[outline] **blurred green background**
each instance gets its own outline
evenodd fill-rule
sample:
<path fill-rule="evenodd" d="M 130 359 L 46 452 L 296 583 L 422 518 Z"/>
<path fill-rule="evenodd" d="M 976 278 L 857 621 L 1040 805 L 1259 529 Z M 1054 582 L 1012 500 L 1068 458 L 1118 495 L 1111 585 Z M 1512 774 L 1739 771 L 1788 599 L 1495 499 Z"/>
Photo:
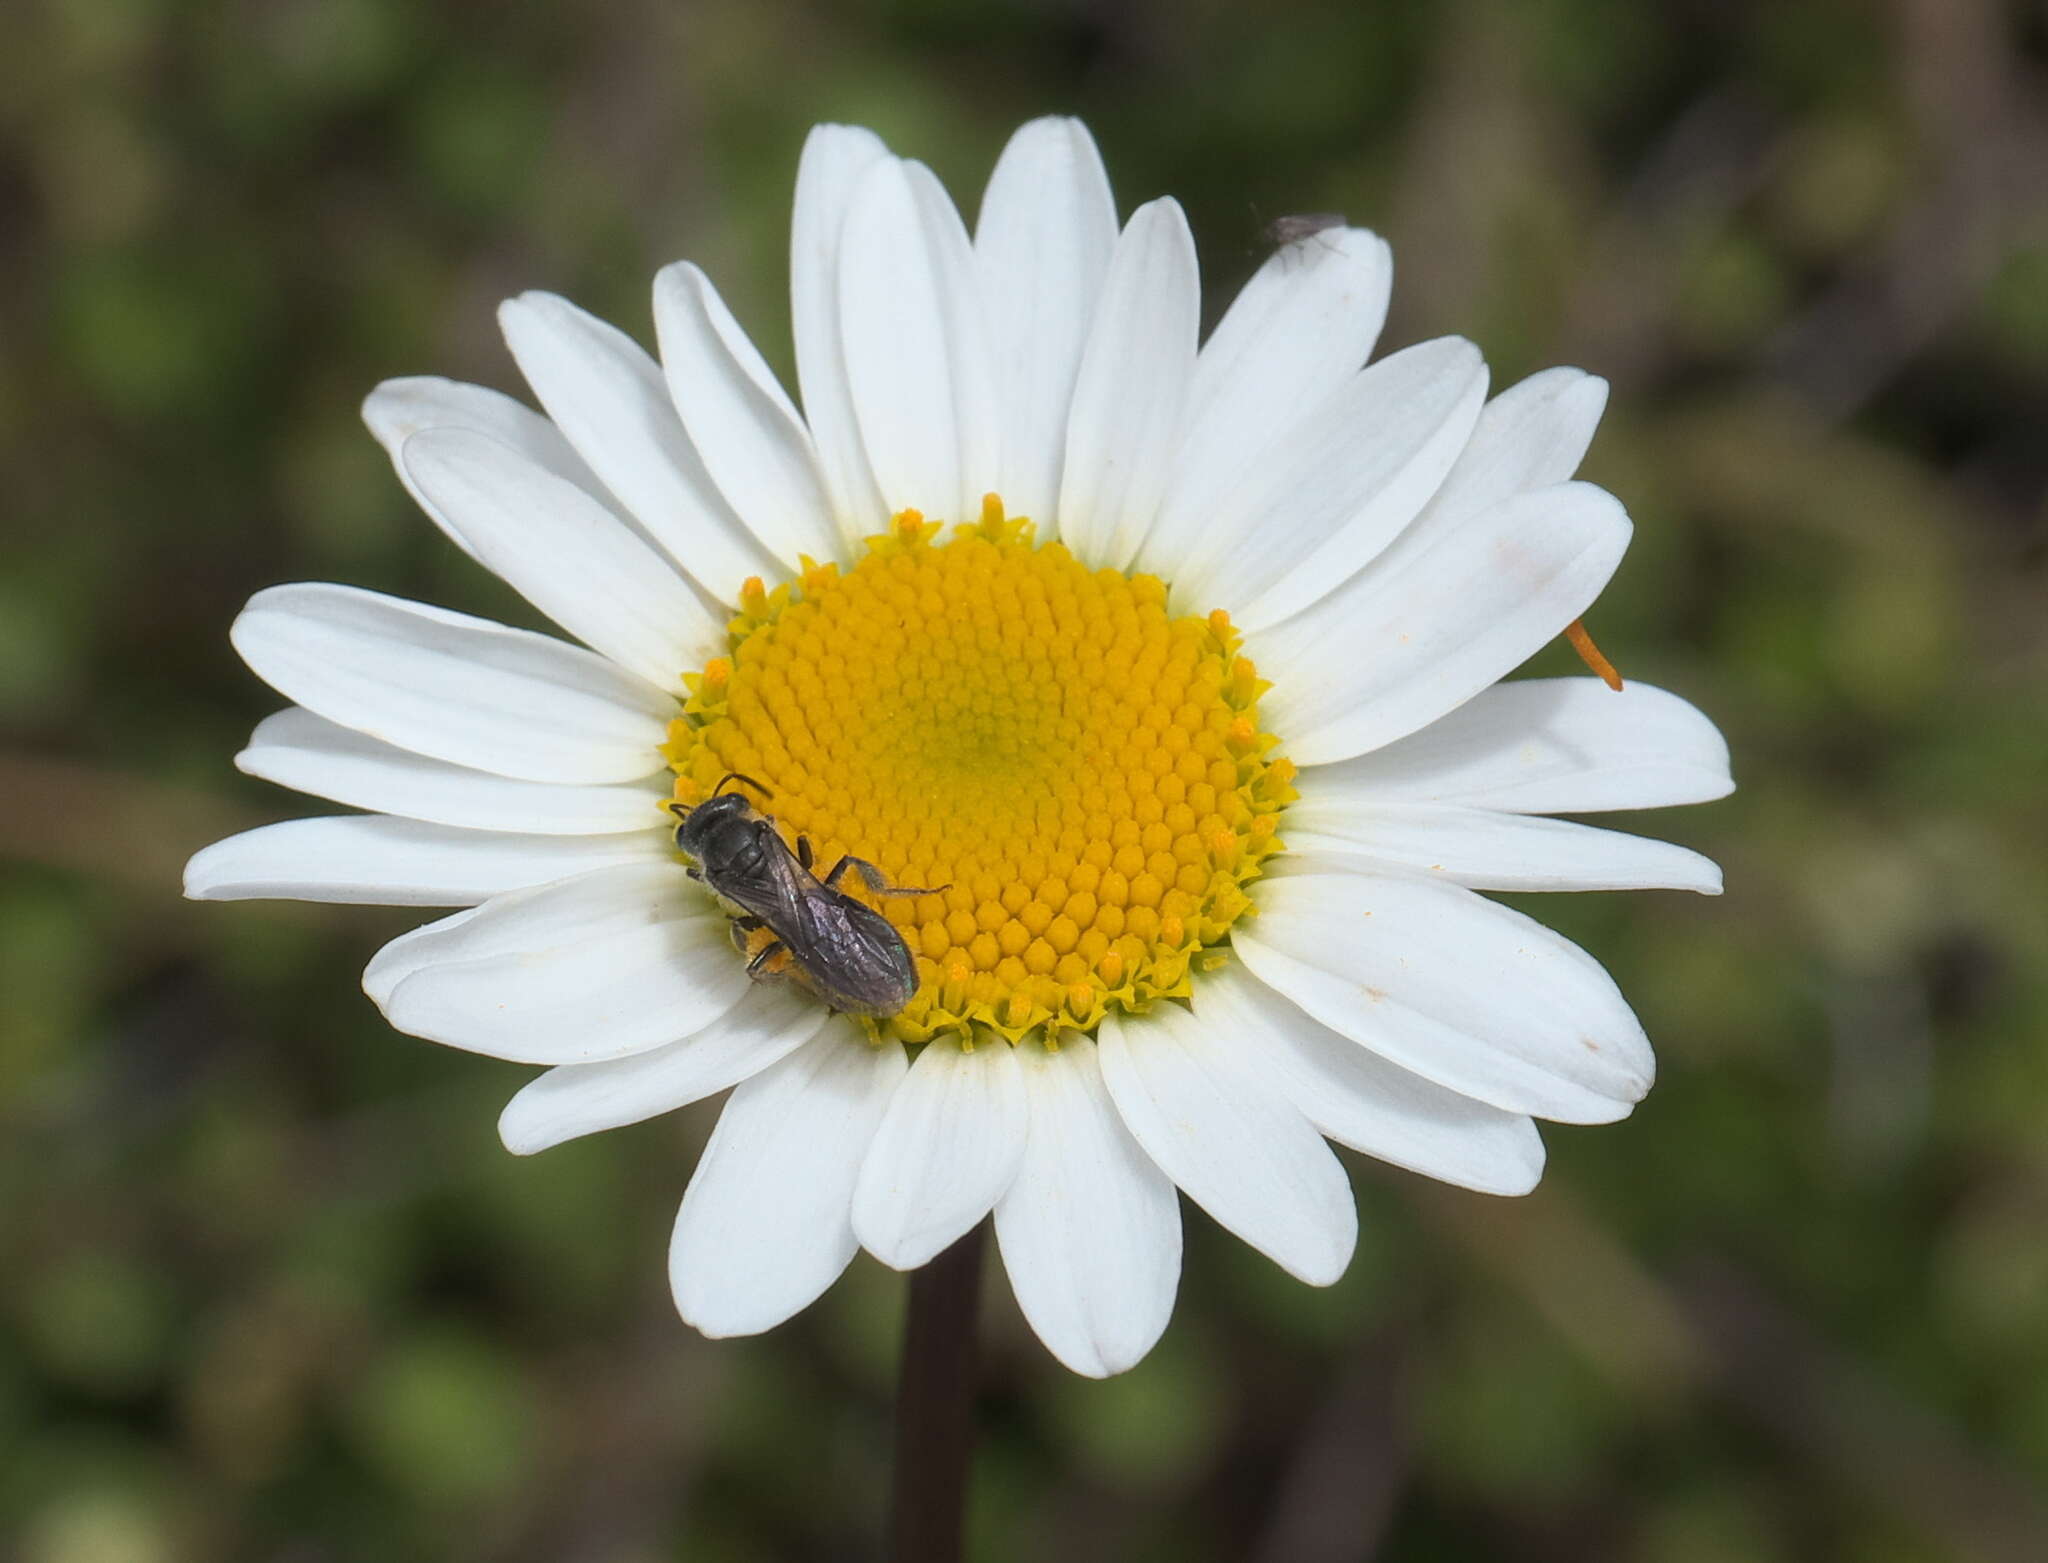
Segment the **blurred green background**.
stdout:
<path fill-rule="evenodd" d="M 708 1110 L 517 1161 L 496 1144 L 495 1112 L 526 1072 L 391 1034 L 356 989 L 361 963 L 416 913 L 178 899 L 182 859 L 223 832 L 318 807 L 237 776 L 228 758 L 275 699 L 236 663 L 225 628 L 249 591 L 284 579 L 335 578 L 528 621 L 413 512 L 355 412 L 377 379 L 429 371 L 516 389 L 492 306 L 525 287 L 560 289 L 646 338 L 654 267 L 690 255 L 786 368 L 786 219 L 797 149 L 814 119 L 857 120 L 932 163 L 968 207 L 1013 125 L 1051 109 L 1083 114 L 1101 140 L 1123 206 L 1176 192 L 1202 239 L 1212 315 L 1256 263 L 1265 219 L 1335 209 L 1389 234 L 1399 263 L 1388 346 L 1455 329 L 1486 348 L 1499 385 L 1556 361 L 1608 375 L 1616 393 L 1588 470 L 1631 505 L 1639 540 L 1591 624 L 1624 671 L 1691 696 L 1728 731 L 1743 791 L 1725 803 L 1633 822 L 1716 854 L 1730 891 L 1531 901 L 1611 966 L 1661 1048 L 1662 1082 L 1627 1124 L 1551 1133 L 1552 1173 L 1530 1200 L 1498 1203 L 1357 1163 L 1362 1245 L 1340 1286 L 1306 1290 L 1190 1212 L 1187 1276 L 1168 1338 L 1136 1372 L 1095 1385 L 1052 1364 L 993 1285 L 974 1556 L 1307 1563 L 1366 1558 L 1915 1563 L 2048 1557 L 2048 809 L 2048 177 L 2048 15 L 1980 0 L 1225 5 L 1106 0 L 411 5 L 401 0 L 18 0 L 0 76 L 0 1375 L 0 1556 L 26 1563 L 871 1559 L 876 1556 L 902 1280 L 863 1258 L 821 1305 L 765 1339 L 707 1343 L 672 1317 L 663 1246 Z"/>

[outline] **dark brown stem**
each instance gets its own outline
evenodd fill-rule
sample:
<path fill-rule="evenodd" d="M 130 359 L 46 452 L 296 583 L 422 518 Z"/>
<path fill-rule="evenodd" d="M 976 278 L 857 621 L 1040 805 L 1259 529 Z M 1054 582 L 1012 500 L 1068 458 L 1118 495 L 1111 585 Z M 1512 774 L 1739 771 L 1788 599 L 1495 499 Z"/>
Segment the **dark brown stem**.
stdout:
<path fill-rule="evenodd" d="M 962 1553 L 963 1518 L 973 1446 L 977 1316 L 986 1225 L 982 1224 L 911 1276 L 897 1408 L 889 1557 L 892 1563 L 959 1563 Z"/>

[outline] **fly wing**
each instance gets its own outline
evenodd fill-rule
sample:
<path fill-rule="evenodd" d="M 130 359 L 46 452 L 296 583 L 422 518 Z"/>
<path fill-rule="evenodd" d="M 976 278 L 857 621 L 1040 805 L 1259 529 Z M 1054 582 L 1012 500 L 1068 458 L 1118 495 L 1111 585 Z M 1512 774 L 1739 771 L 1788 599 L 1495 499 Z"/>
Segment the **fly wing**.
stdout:
<path fill-rule="evenodd" d="M 892 924 L 873 910 L 820 884 L 803 896 L 795 909 L 794 937 L 784 938 L 793 957 L 822 997 L 841 1010 L 882 1015 L 894 1014 L 908 1002 L 916 988 L 916 970 L 907 945 Z"/>

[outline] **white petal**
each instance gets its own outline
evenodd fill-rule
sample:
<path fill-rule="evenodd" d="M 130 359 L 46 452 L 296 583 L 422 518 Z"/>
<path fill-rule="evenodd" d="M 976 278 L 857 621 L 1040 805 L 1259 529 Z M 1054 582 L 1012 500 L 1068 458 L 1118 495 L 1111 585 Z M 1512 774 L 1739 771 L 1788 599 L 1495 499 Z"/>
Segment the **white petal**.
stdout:
<path fill-rule="evenodd" d="M 857 554 L 862 537 L 881 531 L 889 519 L 863 446 L 848 380 L 840 325 L 839 254 L 846 214 L 862 173 L 888 155 L 882 140 L 863 128 L 820 124 L 809 133 L 799 165 L 791 230 L 791 288 L 793 338 L 804 411 L 817 450 L 820 472 L 850 556 Z"/>
<path fill-rule="evenodd" d="M 1085 342 L 1117 236 L 1115 207 L 1099 153 L 1085 126 L 1071 118 L 1048 117 L 1030 121 L 1013 135 L 993 171 L 982 202 L 975 237 L 975 255 L 1005 419 L 999 491 L 1010 514 L 1034 518 L 1040 542 L 1054 537 L 1069 408 Z"/>
<path fill-rule="evenodd" d="M 1562 891 L 1671 888 L 1719 895 L 1723 876 L 1712 860 L 1675 844 L 1558 820 L 1455 805 L 1365 803 L 1330 799 L 1314 781 L 1321 767 L 1301 773 L 1302 800 L 1286 814 L 1286 840 L 1292 853 L 1334 850 L 1479 890 Z"/>
<path fill-rule="evenodd" d="M 385 943 L 365 967 L 361 982 L 363 990 L 382 1012 L 400 981 L 444 958 L 442 953 L 454 946 L 453 934 L 476 919 L 481 906 L 473 906 L 415 928 Z"/>
<path fill-rule="evenodd" d="M 711 1337 L 751 1334 L 773 1327 L 808 1305 L 837 1278 L 858 1248 L 850 1217 L 853 1185 L 876 1127 L 906 1070 L 904 1051 L 895 1044 L 872 1048 L 846 1026 L 834 1025 L 786 1059 L 743 1082 L 728 1101 L 682 1201 L 670 1250 L 670 1275 L 676 1304 L 683 1319 Z"/>
<path fill-rule="evenodd" d="M 1566 482 L 1575 473 L 1591 441 L 1607 399 L 1607 382 L 1575 368 L 1553 368 L 1531 375 L 1487 403 L 1466 446 L 1417 526 L 1451 524 L 1521 493 Z"/>
<path fill-rule="evenodd" d="M 587 872 L 496 897 L 487 906 L 461 911 L 414 929 L 381 947 L 363 974 L 363 990 L 383 1010 L 401 981 L 429 967 L 498 956 L 518 955 L 601 937 L 634 926 L 637 906 L 656 906 L 663 916 L 696 916 L 707 903 L 679 869 L 665 839 L 662 852 L 639 859 L 628 873 Z"/>
<path fill-rule="evenodd" d="M 891 512 L 914 507 L 935 519 L 966 523 L 980 517 L 982 496 L 1000 479 L 1000 416 L 971 248 L 957 214 L 929 170 L 916 163 L 888 158 L 869 167 L 857 187 L 841 240 L 840 321 L 847 371 L 863 441 L 884 503 Z"/>
<path fill-rule="evenodd" d="M 1616 692 L 1595 678 L 1558 678 L 1499 683 L 1407 738 L 1354 758 L 1304 772 L 1321 795 L 1359 802 L 1446 802 L 1520 813 L 1583 812 L 1657 807 L 1717 799 L 1732 792 L 1728 745 L 1709 719 L 1682 698 L 1634 680 Z"/>
<path fill-rule="evenodd" d="M 636 780 L 662 768 L 659 746 L 678 707 L 668 695 L 590 652 L 530 632 L 360 589 L 323 583 L 301 583 L 258 591 L 235 622 L 229 638 L 250 668 L 280 693 L 332 721 L 428 757 L 526 780 L 571 784 L 605 784 Z"/>
<path fill-rule="evenodd" d="M 1542 1141 L 1530 1117 L 1500 1110 L 1434 1084 L 1392 1064 L 1358 1043 L 1326 1028 L 1235 964 L 1206 977 L 1194 1001 L 1238 1047 L 1258 1050 L 1259 1068 L 1272 1070 L 1279 1085 L 1319 1131 L 1349 1148 L 1433 1178 L 1483 1192 L 1508 1195 L 1525 1194 L 1538 1183 L 1546 1160 Z"/>
<path fill-rule="evenodd" d="M 1368 230 L 1345 226 L 1316 235 L 1311 242 L 1276 248 L 1237 296 L 1202 348 L 1189 407 L 1191 436 L 1206 430 L 1238 441 L 1241 454 L 1253 455 L 1302 415 L 1350 380 L 1367 361 L 1385 320 L 1392 279 L 1392 254 L 1384 240 Z"/>
<path fill-rule="evenodd" d="M 1655 1064 L 1642 1029 L 1604 969 L 1578 947 L 1529 918 L 1459 887 L 1397 874 L 1316 872 L 1262 881 L 1254 928 L 1235 932 L 1233 946 L 1252 972 L 1321 1022 L 1425 1078 L 1508 1111 L 1568 1122 L 1606 1122 L 1622 1118 L 1650 1087 Z"/>
<path fill-rule="evenodd" d="M 531 291 L 500 306 L 500 325 L 514 357 L 542 405 L 589 465 L 670 557 L 715 599 L 734 603 L 746 577 L 779 575 L 774 557 L 728 507 L 682 427 L 659 367 L 629 336 L 555 295 Z"/>
<path fill-rule="evenodd" d="M 1574 482 L 1516 497 L 1440 533 L 1431 547 L 1390 554 L 1302 613 L 1260 634 L 1250 652 L 1274 687 L 1265 698 L 1265 718 L 1297 765 L 1314 765 L 1359 754 L 1404 736 L 1464 702 L 1514 668 L 1582 613 L 1611 576 L 1627 545 L 1631 526 L 1619 503 L 1598 488 Z"/>
<path fill-rule="evenodd" d="M 186 866 L 183 890 L 189 898 L 206 900 L 277 899 L 415 906 L 468 906 L 505 891 L 537 885 L 602 866 L 648 861 L 667 857 L 669 832 L 572 836 L 549 836 L 468 830 L 375 814 L 290 820 L 231 836 L 196 853 Z"/>
<path fill-rule="evenodd" d="M 1228 1047 L 1228 1037 L 1209 1021 L 1168 1002 L 1137 1018 L 1106 1017 L 1099 1030 L 1099 1053 L 1104 1080 L 1126 1126 L 1158 1166 L 1216 1221 L 1306 1283 L 1328 1286 L 1342 1274 L 1356 1245 L 1356 1213 L 1348 1180 L 1333 1153 L 1299 1110 Z"/>
<path fill-rule="evenodd" d="M 750 986 L 743 962 L 731 945 L 728 922 L 690 882 L 679 865 L 671 861 L 621 867 L 495 900 L 433 941 L 421 939 L 409 948 L 416 968 L 396 983 L 383 1007 L 393 1027 L 444 1044 L 522 1062 L 557 1064 L 617 1058 L 661 1046 L 702 1029 L 729 1011 Z"/>
<path fill-rule="evenodd" d="M 645 831 L 669 822 L 662 809 L 672 790 L 664 778 L 618 786 L 574 786 L 521 781 L 424 758 L 294 707 L 261 721 L 235 762 L 244 773 L 342 804 L 466 829 L 563 836 L 599 835 Z"/>
<path fill-rule="evenodd" d="M 1193 241 L 1179 203 L 1164 197 L 1138 208 L 1128 223 L 1111 259 L 1073 390 L 1059 503 L 1059 534 L 1087 564 L 1124 568 L 1136 556 L 1154 520 L 1179 446 L 1183 412 L 1195 365 L 1200 313 L 1199 272 Z"/>
<path fill-rule="evenodd" d="M 818 469 L 809 433 L 768 366 L 703 273 L 693 265 L 679 261 L 657 274 L 654 293 L 655 320 L 665 376 L 692 442 L 729 505 L 793 573 L 800 570 L 805 555 L 822 562 L 839 557 L 842 541 Z"/>
<path fill-rule="evenodd" d="M 386 450 L 402 483 L 426 512 L 464 551 L 476 555 L 468 539 L 452 531 L 424 500 L 398 457 L 404 444 L 412 435 L 428 428 L 461 428 L 484 434 L 513 449 L 551 473 L 584 489 L 593 498 L 610 509 L 616 503 L 553 422 L 510 396 L 484 387 L 435 377 L 408 377 L 384 381 L 368 395 L 361 410 L 365 423 Z"/>
<path fill-rule="evenodd" d="M 675 569 L 605 505 L 485 435 L 460 429 L 429 429 L 414 436 L 404 448 L 400 460 L 424 506 L 452 534 L 466 539 L 477 557 L 555 623 L 607 658 L 663 689 L 680 689 L 681 674 L 725 650 L 725 631 Z"/>
<path fill-rule="evenodd" d="M 511 1099 L 498 1121 L 501 1140 L 513 1154 L 528 1155 L 581 1136 L 642 1121 L 708 1097 L 772 1065 L 817 1035 L 831 1015 L 815 998 L 793 987 L 756 983 L 727 1014 L 695 1034 L 653 1051 L 605 1062 L 556 1066 L 533 1080 Z"/>
<path fill-rule="evenodd" d="M 1176 611 L 1200 611 L 1185 604 L 1223 605 L 1247 631 L 1276 623 L 1321 598 L 1383 551 L 1429 500 L 1465 445 L 1483 402 L 1488 372 L 1476 347 L 1453 336 L 1422 343 L 1388 357 L 1360 372 L 1217 496 L 1211 523 L 1191 546 L 1174 579 Z"/>
<path fill-rule="evenodd" d="M 1275 442 L 1350 380 L 1367 360 L 1386 316 L 1392 273 L 1391 253 L 1384 241 L 1366 230 L 1346 227 L 1276 250 L 1239 294 L 1200 351 L 1186 411 L 1184 439 L 1155 527 L 1139 557 L 1140 568 L 1172 579 L 1194 533 L 1210 520 L 1216 496 L 1265 455 Z"/>
<path fill-rule="evenodd" d="M 979 1222 L 1009 1188 L 1021 1160 L 1029 1119 L 1020 1067 L 1011 1046 L 991 1036 L 970 1051 L 945 1038 L 925 1046 L 892 1100 L 865 1161 L 854 1193 L 853 1224 L 863 1247 L 897 1270 L 922 1266 Z"/>
<path fill-rule="evenodd" d="M 1030 1111 L 1030 1126 L 1016 1180 L 995 1207 L 995 1234 L 1021 1310 L 1047 1348 L 1069 1369 L 1095 1378 L 1121 1372 L 1141 1360 L 1162 1334 L 1172 1311 L 1181 1265 L 1181 1228 L 1175 1186 L 1132 1138 L 1103 1085 L 1096 1043 L 1077 1037 L 1053 1052 L 1033 1042 L 1018 1049 Z"/>

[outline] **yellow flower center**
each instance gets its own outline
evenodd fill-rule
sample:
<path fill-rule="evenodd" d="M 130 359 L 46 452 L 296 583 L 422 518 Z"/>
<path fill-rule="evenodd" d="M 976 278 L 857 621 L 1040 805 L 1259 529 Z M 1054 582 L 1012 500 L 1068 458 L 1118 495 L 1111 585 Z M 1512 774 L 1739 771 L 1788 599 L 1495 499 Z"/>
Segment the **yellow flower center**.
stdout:
<path fill-rule="evenodd" d="M 905 1009 L 874 1024 L 907 1043 L 986 1026 L 1009 1039 L 1093 1028 L 1111 1006 L 1134 1010 L 1189 991 L 1191 971 L 1217 963 L 1230 928 L 1251 906 L 1244 888 L 1279 846 L 1274 828 L 1295 771 L 1257 724 L 1258 678 L 1224 612 L 1173 619 L 1158 578 L 1087 568 L 1058 543 L 1036 546 L 1032 527 L 989 496 L 980 523 L 943 529 L 906 510 L 850 570 L 814 565 L 771 592 L 750 580 L 729 629 L 731 653 L 685 679 L 690 696 L 665 745 L 679 804 L 702 803 L 728 772 L 744 772 L 773 793 L 758 803 L 789 844 L 808 838 L 819 874 L 849 853 L 875 864 L 893 886 L 949 886 L 937 895 L 877 898 L 851 873 L 837 887 L 874 907 L 901 932 L 915 961 L 920 985 Z M 749 936 L 756 952 L 772 939 L 763 929 Z"/>

